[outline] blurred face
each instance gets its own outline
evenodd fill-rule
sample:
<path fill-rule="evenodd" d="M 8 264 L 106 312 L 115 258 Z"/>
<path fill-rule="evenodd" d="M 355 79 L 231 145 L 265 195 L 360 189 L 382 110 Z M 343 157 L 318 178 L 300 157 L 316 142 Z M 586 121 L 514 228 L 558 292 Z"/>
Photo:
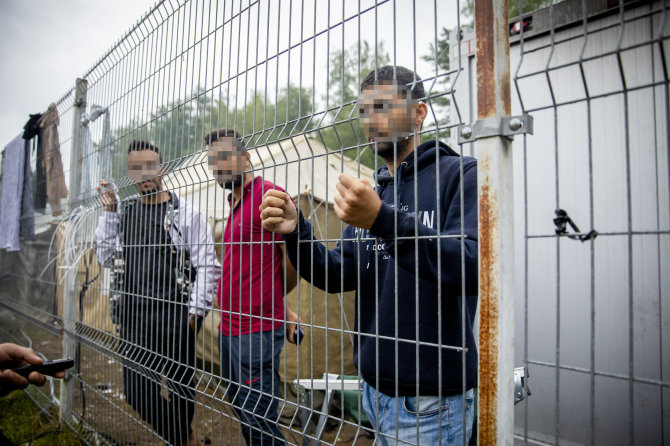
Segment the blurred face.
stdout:
<path fill-rule="evenodd" d="M 226 137 L 218 140 L 207 146 L 208 160 L 208 164 L 214 176 L 219 184 L 224 188 L 231 189 L 237 186 L 243 185 L 245 171 L 248 170 L 248 160 L 245 152 L 232 137 Z"/>
<path fill-rule="evenodd" d="M 409 138 L 416 129 L 416 120 L 415 101 L 410 98 L 404 98 L 398 86 L 391 84 L 383 84 L 366 87 L 360 94 L 358 100 L 360 117 L 363 123 L 365 133 L 370 143 L 376 142 L 378 153 L 384 159 L 393 159 L 394 143 L 397 144 L 398 153 L 403 153 L 409 142 Z"/>
<path fill-rule="evenodd" d="M 142 150 L 129 152 L 127 161 L 128 165 L 128 174 L 131 180 L 137 187 L 140 193 L 146 195 L 160 190 L 160 184 L 162 176 L 162 171 L 159 154 L 151 150 Z"/>

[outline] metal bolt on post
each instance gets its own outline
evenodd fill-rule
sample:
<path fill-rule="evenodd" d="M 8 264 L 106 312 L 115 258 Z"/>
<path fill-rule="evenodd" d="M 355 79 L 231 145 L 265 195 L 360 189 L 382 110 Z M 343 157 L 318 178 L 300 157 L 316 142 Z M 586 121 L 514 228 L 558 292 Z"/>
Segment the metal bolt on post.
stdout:
<path fill-rule="evenodd" d="M 471 138 L 472 134 L 472 128 L 470 127 L 464 127 L 461 131 L 461 135 L 462 137 L 467 139 Z"/>
<path fill-rule="evenodd" d="M 515 130 L 515 131 L 518 130 L 522 127 L 522 121 L 518 118 L 515 117 L 510 120 L 509 125 L 510 129 Z"/>

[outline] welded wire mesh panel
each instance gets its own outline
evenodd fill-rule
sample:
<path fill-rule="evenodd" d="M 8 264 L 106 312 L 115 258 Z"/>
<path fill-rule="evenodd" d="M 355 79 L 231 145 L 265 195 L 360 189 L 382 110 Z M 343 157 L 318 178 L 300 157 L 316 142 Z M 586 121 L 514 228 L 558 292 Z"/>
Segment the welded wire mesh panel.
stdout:
<path fill-rule="evenodd" d="M 665 272 L 668 268 L 669 181 L 668 144 L 668 11 L 666 2 L 612 2 L 566 1 L 527 14 L 518 23 L 511 45 L 514 109 L 534 116 L 535 134 L 515 141 L 515 188 L 518 258 L 516 308 L 517 362 L 528 364 L 531 397 L 516 408 L 515 426 L 519 442 L 562 444 L 664 444 L 668 442 L 668 354 L 668 285 Z"/>
<path fill-rule="evenodd" d="M 73 95 L 71 90 L 54 103 L 50 104 L 36 125 L 35 131 L 41 136 L 26 143 L 25 158 L 26 172 L 30 174 L 29 182 L 31 207 L 29 214 L 20 218 L 21 235 L 26 237 L 26 243 L 21 241 L 20 250 L 1 253 L 2 271 L 0 281 L 3 330 L 1 337 L 5 341 L 33 347 L 48 358 L 58 357 L 61 349 L 62 307 L 62 272 L 59 268 L 60 263 L 54 260 L 61 247 L 54 243 L 60 233 L 55 225 L 67 210 L 67 204 L 72 121 Z M 52 406 L 59 393 L 58 385 L 54 384 L 47 389 L 35 389 L 31 394 L 31 398 L 45 409 Z M 22 232 L 30 226 L 30 231 Z"/>
<path fill-rule="evenodd" d="M 50 212 L 51 250 L 41 252 L 45 270 L 31 278 L 20 272 L 12 280 L 53 285 L 54 305 L 29 309 L 23 297 L 8 297 L 3 303 L 28 321 L 23 325 L 65 328 L 64 350 L 74 354 L 76 366 L 61 398 L 65 418 L 80 422 L 88 440 L 122 444 L 174 444 L 209 439 L 214 444 L 372 444 L 375 436 L 392 443 L 468 442 L 474 423 L 477 352 L 474 327 L 477 302 L 477 230 L 476 161 L 445 143 L 454 127 L 468 120 L 460 111 L 453 90 L 472 88 L 461 78 L 460 45 L 450 46 L 450 39 L 472 13 L 456 2 L 364 1 L 166 1 L 159 2 L 82 77 L 83 81 L 60 103 L 60 146 L 69 201 L 64 213 Z"/>
<path fill-rule="evenodd" d="M 76 361 L 66 384 L 30 390 L 32 399 L 45 408 L 57 401 L 64 418 L 88 441 L 115 444 L 183 444 L 193 439 L 216 444 L 373 444 L 375 437 L 390 444 L 466 443 L 476 425 L 476 386 L 493 375 L 478 373 L 476 315 L 478 300 L 477 144 L 457 144 L 464 125 L 477 121 L 478 80 L 476 45 L 494 30 L 472 30 L 472 2 L 275 0 L 271 1 L 166 0 L 158 3 L 83 75 L 81 82 L 40 116 L 38 136 L 30 142 L 35 241 L 22 241 L 20 253 L 2 253 L 2 339 L 32 346 L 50 358 L 70 353 Z M 509 1 L 512 115 L 532 115 L 535 130 L 513 142 L 515 241 L 515 302 L 516 366 L 527 367 L 515 390 L 529 396 L 515 407 L 515 441 L 526 444 L 665 444 L 668 436 L 668 283 L 670 160 L 667 1 Z"/>

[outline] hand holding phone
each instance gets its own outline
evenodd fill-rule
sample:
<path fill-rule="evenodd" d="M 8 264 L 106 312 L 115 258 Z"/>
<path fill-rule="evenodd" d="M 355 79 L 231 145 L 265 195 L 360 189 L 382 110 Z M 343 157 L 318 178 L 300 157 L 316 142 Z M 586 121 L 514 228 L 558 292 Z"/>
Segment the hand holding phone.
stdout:
<path fill-rule="evenodd" d="M 45 361 L 40 364 L 31 364 L 18 367 L 13 369 L 13 372 L 18 374 L 27 378 L 33 371 L 35 371 L 43 375 L 53 376 L 59 372 L 64 371 L 74 366 L 74 360 L 70 358 L 64 358 L 51 361 Z"/>
<path fill-rule="evenodd" d="M 54 364 L 47 362 L 46 364 L 32 349 L 11 343 L 0 344 L 0 397 L 14 390 L 26 388 L 29 384 L 42 385 L 46 382 L 46 377 L 39 371 L 41 370 L 57 378 L 63 378 L 65 375 L 64 369 L 73 366 L 74 360 L 59 361 Z"/>
<path fill-rule="evenodd" d="M 286 339 L 290 342 L 299 345 L 305 335 L 303 331 L 298 327 L 302 323 L 302 319 L 289 307 L 287 307 L 286 314 Z"/>
<path fill-rule="evenodd" d="M 302 329 L 298 328 L 294 333 L 294 336 L 295 344 L 299 346 L 305 335 Z"/>

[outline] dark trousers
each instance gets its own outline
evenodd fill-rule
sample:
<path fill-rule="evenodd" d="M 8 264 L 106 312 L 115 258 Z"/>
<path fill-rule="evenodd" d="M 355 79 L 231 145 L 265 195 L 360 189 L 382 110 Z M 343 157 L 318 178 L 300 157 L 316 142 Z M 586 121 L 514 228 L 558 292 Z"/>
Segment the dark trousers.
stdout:
<path fill-rule="evenodd" d="M 149 317 L 142 323 L 124 327 L 124 338 L 122 354 L 124 358 L 123 372 L 125 394 L 128 402 L 153 429 L 171 445 L 181 445 L 191 435 L 191 424 L 194 414 L 194 392 L 192 386 L 195 362 L 195 336 L 188 324 L 188 314 L 172 314 L 170 319 Z M 133 318 L 137 323 L 143 318 Z M 172 326 L 165 326 L 169 320 Z"/>
<path fill-rule="evenodd" d="M 236 336 L 225 336 L 219 333 L 219 349 L 221 357 L 221 371 L 227 386 L 226 395 L 241 422 L 242 433 L 247 445 L 285 445 L 284 438 L 277 424 L 278 417 L 277 410 L 280 393 L 279 363 L 281 349 L 284 343 L 284 325 L 275 330 Z"/>

